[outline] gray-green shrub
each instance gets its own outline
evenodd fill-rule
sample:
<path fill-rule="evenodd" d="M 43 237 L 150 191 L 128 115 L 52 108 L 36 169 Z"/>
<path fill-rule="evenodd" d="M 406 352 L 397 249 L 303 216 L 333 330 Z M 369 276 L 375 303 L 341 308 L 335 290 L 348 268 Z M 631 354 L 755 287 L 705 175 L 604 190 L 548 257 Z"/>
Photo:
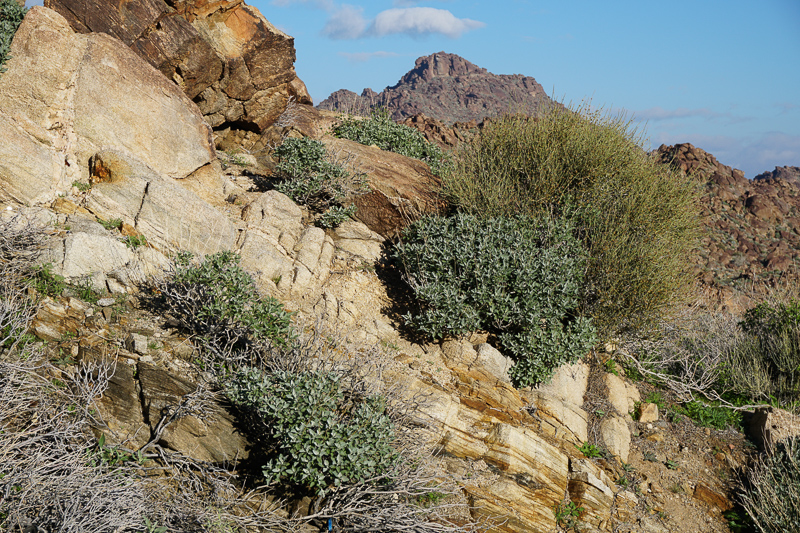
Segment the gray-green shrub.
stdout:
<path fill-rule="evenodd" d="M 224 359 L 233 357 L 236 352 L 244 353 L 249 345 L 261 345 L 269 343 L 279 346 L 286 346 L 294 336 L 291 320 L 292 316 L 276 298 L 260 296 L 250 275 L 241 268 L 238 255 L 228 250 L 207 256 L 197 264 L 193 263 L 191 254 L 181 254 L 177 257 L 174 275 L 157 286 L 169 313 L 188 331 L 203 338 L 207 346 L 218 356 L 224 358 L 219 363 L 226 363 Z"/>
<path fill-rule="evenodd" d="M 504 348 L 517 362 L 510 372 L 516 383 L 525 386 L 548 380 L 556 366 L 581 358 L 596 341 L 595 331 L 589 318 L 575 316 L 585 264 L 585 251 L 576 237 L 572 225 L 566 219 L 534 218 L 523 216 L 482 219 L 461 213 L 450 218 L 430 217 L 419 220 L 405 230 L 395 253 L 420 304 L 420 312 L 404 317 L 411 326 L 435 339 L 485 329 L 496 333 Z"/>
<path fill-rule="evenodd" d="M 782 533 L 792 531 L 800 531 L 800 437 L 793 437 L 778 443 L 772 452 L 765 456 L 756 464 L 750 473 L 748 482 L 741 496 L 742 504 L 760 531 L 764 533 Z"/>
<path fill-rule="evenodd" d="M 746 311 L 740 324 L 744 334 L 729 356 L 728 369 L 724 377 L 736 392 L 756 400 L 776 400 L 787 408 L 800 397 L 800 301 L 793 299 L 789 301 L 775 304 L 762 303 Z"/>
<path fill-rule="evenodd" d="M 10 49 L 12 40 L 22 21 L 28 9 L 23 7 L 15 0 L 0 0 L 0 75 L 7 70 L 4 66 L 5 62 L 10 58 Z"/>
<path fill-rule="evenodd" d="M 471 144 L 465 146 L 455 157 L 454 169 L 443 176 L 444 192 L 458 209 L 485 218 L 516 214 L 540 215 L 574 206 L 569 214 L 589 253 L 585 283 L 581 296 L 581 313 L 592 317 L 604 337 L 623 330 L 652 325 L 687 294 L 692 287 L 691 258 L 699 228 L 697 202 L 699 191 L 694 180 L 658 163 L 643 150 L 641 138 L 622 117 L 608 117 L 585 106 L 572 110 L 554 106 L 535 118 L 511 114 L 492 121 Z"/>
<path fill-rule="evenodd" d="M 295 138 L 285 138 L 282 144 L 275 149 L 274 155 L 278 160 L 274 174 L 282 180 L 276 185 L 276 189 L 299 203 L 322 212 L 330 206 L 341 206 L 351 197 L 368 191 L 365 176 L 352 172 L 334 160 L 322 142 L 305 137 Z"/>
<path fill-rule="evenodd" d="M 335 126 L 333 132 L 338 137 L 351 140 L 366 145 L 375 145 L 382 149 L 424 161 L 430 166 L 432 172 L 437 175 L 441 175 L 447 168 L 448 160 L 443 151 L 436 145 L 427 141 L 421 133 L 413 128 L 393 122 L 386 110 L 376 110 L 371 113 L 369 117 L 361 118 L 346 116 Z"/>
<path fill-rule="evenodd" d="M 379 479 L 399 457 L 392 447 L 394 437 L 394 426 L 387 413 L 384 399 L 376 395 L 363 398 L 354 398 L 346 394 L 340 385 L 340 378 L 336 373 L 307 371 L 301 372 L 274 371 L 270 373 L 251 369 L 239 372 L 226 386 L 226 392 L 233 404 L 254 416 L 260 434 L 266 438 L 265 448 L 270 450 L 262 470 L 267 484 L 279 483 L 307 490 L 317 495 L 322 495 L 332 488 Z"/>

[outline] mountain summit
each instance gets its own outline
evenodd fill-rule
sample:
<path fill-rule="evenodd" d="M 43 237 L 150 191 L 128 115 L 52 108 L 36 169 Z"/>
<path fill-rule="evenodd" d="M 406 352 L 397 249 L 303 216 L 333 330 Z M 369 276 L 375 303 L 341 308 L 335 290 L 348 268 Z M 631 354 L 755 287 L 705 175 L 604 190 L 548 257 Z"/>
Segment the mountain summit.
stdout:
<path fill-rule="evenodd" d="M 396 121 L 421 113 L 449 124 L 456 122 L 480 121 L 510 111 L 519 111 L 533 114 L 543 105 L 549 105 L 553 102 L 534 78 L 518 74 L 510 75 L 499 75 L 493 74 L 457 55 L 444 52 L 439 52 L 431 55 L 418 58 L 413 69 L 404 75 L 396 85 L 385 88 L 380 94 L 366 87 L 360 95 L 346 89 L 337 90 L 317 106 L 322 109 L 361 112 L 376 107 L 386 107 Z"/>

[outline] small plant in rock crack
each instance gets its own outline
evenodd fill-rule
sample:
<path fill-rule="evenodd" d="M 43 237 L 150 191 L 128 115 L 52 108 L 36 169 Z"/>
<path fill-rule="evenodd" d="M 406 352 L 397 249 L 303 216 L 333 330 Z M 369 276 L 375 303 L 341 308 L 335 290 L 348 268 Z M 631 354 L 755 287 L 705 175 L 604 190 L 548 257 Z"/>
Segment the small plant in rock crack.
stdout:
<path fill-rule="evenodd" d="M 582 514 L 585 512 L 585 508 L 577 506 L 574 502 L 571 501 L 567 502 L 561 502 L 553 506 L 553 510 L 556 522 L 559 526 L 568 530 L 575 527 Z"/>
<path fill-rule="evenodd" d="M 379 396 L 352 399 L 340 386 L 340 377 L 335 373 L 277 371 L 270 373 L 251 369 L 241 371 L 227 383 L 226 392 L 232 403 L 242 410 L 252 415 L 267 442 L 268 458 L 262 469 L 267 484 L 283 484 L 321 495 L 343 485 L 379 479 L 399 458 L 391 445 L 394 439 L 394 425 L 386 412 L 385 400 Z"/>
<path fill-rule="evenodd" d="M 645 451 L 644 453 L 643 451 L 643 458 L 645 461 L 652 462 L 659 462 L 655 453 L 649 451 Z"/>
<path fill-rule="evenodd" d="M 604 454 L 603 450 L 594 445 L 587 442 L 585 442 L 580 446 L 574 445 L 586 458 L 598 458 L 603 456 Z"/>
<path fill-rule="evenodd" d="M 107 230 L 111 230 L 120 229 L 123 223 L 122 219 L 114 218 L 106 220 L 99 218 L 96 220 Z"/>
<path fill-rule="evenodd" d="M 672 470 L 676 470 L 678 468 L 678 464 L 676 461 L 672 460 L 666 460 L 665 465 L 668 469 Z"/>
<path fill-rule="evenodd" d="M 321 215 L 317 221 L 318 225 L 324 228 L 336 228 L 344 222 L 352 218 L 356 212 L 356 205 L 351 205 L 347 207 L 337 206 L 331 206 Z"/>
<path fill-rule="evenodd" d="M 126 236 L 123 240 L 127 247 L 134 249 L 147 245 L 147 241 L 144 235 L 129 235 L 131 236 Z"/>

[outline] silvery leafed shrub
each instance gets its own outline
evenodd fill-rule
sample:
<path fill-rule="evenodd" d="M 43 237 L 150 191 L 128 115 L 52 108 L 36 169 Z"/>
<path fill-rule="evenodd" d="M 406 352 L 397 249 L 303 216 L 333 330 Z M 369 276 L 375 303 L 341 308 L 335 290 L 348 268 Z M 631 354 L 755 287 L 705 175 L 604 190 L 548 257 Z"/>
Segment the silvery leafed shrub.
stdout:
<path fill-rule="evenodd" d="M 526 386 L 549 380 L 555 368 L 582 357 L 595 342 L 595 331 L 590 319 L 576 316 L 586 258 L 586 253 L 578 239 L 574 237 L 572 225 L 564 219 L 544 218 L 536 219 L 524 216 L 483 219 L 470 215 L 458 214 L 450 218 L 432 217 L 421 219 L 406 229 L 394 253 L 419 303 L 419 311 L 404 316 L 409 325 L 435 339 L 461 335 L 483 329 L 496 333 L 503 349 L 517 361 L 510 374 L 518 385 Z"/>

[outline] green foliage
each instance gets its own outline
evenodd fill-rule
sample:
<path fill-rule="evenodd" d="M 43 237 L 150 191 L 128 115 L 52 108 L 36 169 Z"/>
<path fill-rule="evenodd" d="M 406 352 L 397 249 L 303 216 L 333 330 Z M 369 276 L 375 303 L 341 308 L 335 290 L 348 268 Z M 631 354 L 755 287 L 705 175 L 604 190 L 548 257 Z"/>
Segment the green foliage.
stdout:
<path fill-rule="evenodd" d="M 800 301 L 792 299 L 787 303 L 772 305 L 763 303 L 747 311 L 740 324 L 745 336 L 730 356 L 729 371 L 725 377 L 735 391 L 754 399 L 765 400 L 775 400 L 780 405 L 785 405 L 800 397 Z"/>
<path fill-rule="evenodd" d="M 78 189 L 78 191 L 82 192 L 86 192 L 90 190 L 92 188 L 92 184 L 78 181 L 73 181 L 72 186 Z"/>
<path fill-rule="evenodd" d="M 285 138 L 283 143 L 275 149 L 274 155 L 278 160 L 274 173 L 283 180 L 275 187 L 278 191 L 290 197 L 296 202 L 321 211 L 332 205 L 340 205 L 353 195 L 362 194 L 368 190 L 364 176 L 352 174 L 348 169 L 334 161 L 327 152 L 323 143 L 306 137 L 300 138 Z"/>
<path fill-rule="evenodd" d="M 158 526 L 150 521 L 149 518 L 145 517 L 144 522 L 145 533 L 166 533 L 169 528 L 166 526 Z"/>
<path fill-rule="evenodd" d="M 696 180 L 677 173 L 658 163 L 644 151 L 642 140 L 623 117 L 608 117 L 585 106 L 572 110 L 554 106 L 535 118 L 511 115 L 496 119 L 469 145 L 458 153 L 453 170 L 443 176 L 444 192 L 458 209 L 487 219 L 503 215 L 525 214 L 539 217 L 542 213 L 562 212 L 574 220 L 575 229 L 589 252 L 585 284 L 581 296 L 581 313 L 592 318 L 604 338 L 620 331 L 653 325 L 687 295 L 692 286 L 691 254 L 696 245 L 699 224 L 697 204 L 699 192 Z"/>
<path fill-rule="evenodd" d="M 574 445 L 586 458 L 598 458 L 604 456 L 603 450 L 594 445 L 587 442 L 585 442 L 580 446 Z"/>
<path fill-rule="evenodd" d="M 105 220 L 98 218 L 98 222 L 107 230 L 121 229 L 123 222 L 120 218 L 116 218 Z"/>
<path fill-rule="evenodd" d="M 784 441 L 777 443 L 771 453 L 763 456 L 750 473 L 749 482 L 742 495 L 742 504 L 761 532 L 768 533 L 782 533 L 792 531 L 800 531 L 800 437 L 792 437 Z"/>
<path fill-rule="evenodd" d="M 75 284 L 71 285 L 72 288 L 80 299 L 91 304 L 96 304 L 101 299 L 102 295 L 96 291 L 90 279 L 84 279 Z"/>
<path fill-rule="evenodd" d="M 391 444 L 394 439 L 394 425 L 386 413 L 384 399 L 378 396 L 359 398 L 348 397 L 341 388 L 339 377 L 335 373 L 278 371 L 267 373 L 252 369 L 242 371 L 227 383 L 227 395 L 236 406 L 252 414 L 263 431 L 270 451 L 263 471 L 267 484 L 281 483 L 304 489 L 316 494 L 323 494 L 333 487 L 379 479 L 399 459 Z"/>
<path fill-rule="evenodd" d="M 427 163 L 434 174 L 439 175 L 446 169 L 449 162 L 440 148 L 436 145 L 428 142 L 419 130 L 394 122 L 390 117 L 387 110 L 375 110 L 369 117 L 361 119 L 350 116 L 345 117 L 335 127 L 333 131 L 337 137 L 348 139 L 367 146 L 376 145 L 381 149 L 421 160 Z"/>
<path fill-rule="evenodd" d="M 577 506 L 574 502 L 570 501 L 566 503 L 562 502 L 554 505 L 553 509 L 556 523 L 561 527 L 568 530 L 574 528 L 581 516 L 586 510 L 582 507 Z"/>
<path fill-rule="evenodd" d="M 335 206 L 329 207 L 320 217 L 317 222 L 322 228 L 335 228 L 355 215 L 356 211 L 355 205 L 351 205 L 347 207 Z"/>
<path fill-rule="evenodd" d="M 406 278 L 420 302 L 421 312 L 404 316 L 408 324 L 435 339 L 486 329 L 496 333 L 504 349 L 517 360 L 510 373 L 515 382 L 523 386 L 548 381 L 556 366 L 582 358 L 595 342 L 595 333 L 590 320 L 574 316 L 584 265 L 584 251 L 572 233 L 572 227 L 562 220 L 534 219 L 527 217 L 500 217 L 484 220 L 471 215 L 458 214 L 451 218 L 430 217 L 421 219 L 407 228 L 394 253 L 405 271 Z"/>
<path fill-rule="evenodd" d="M 291 325 L 291 313 L 287 312 L 279 301 L 271 297 L 261 298 L 250 275 L 240 267 L 238 254 L 228 251 L 206 256 L 199 264 L 193 264 L 191 254 L 183 253 L 177 257 L 175 276 L 163 289 L 164 296 L 183 324 L 187 326 L 193 333 L 201 336 L 221 349 L 226 350 L 251 341 L 260 343 L 269 341 L 279 346 L 285 346 L 295 336 Z"/>
<path fill-rule="evenodd" d="M 26 13 L 27 9 L 19 5 L 16 0 L 0 0 L 0 75 L 7 70 L 4 65 L 10 57 L 10 49 L 12 40 Z"/>
<path fill-rule="evenodd" d="M 128 235 L 123 240 L 127 247 L 134 249 L 147 245 L 147 241 L 144 235 Z"/>
<path fill-rule="evenodd" d="M 721 406 L 709 405 L 699 401 L 689 401 L 675 411 L 691 419 L 701 426 L 723 430 L 732 427 L 738 429 L 742 429 L 742 415 L 740 411 Z"/>
<path fill-rule="evenodd" d="M 52 272 L 53 267 L 52 262 L 37 266 L 33 271 L 30 280 L 33 287 L 38 293 L 52 297 L 59 297 L 68 286 L 64 277 Z"/>

